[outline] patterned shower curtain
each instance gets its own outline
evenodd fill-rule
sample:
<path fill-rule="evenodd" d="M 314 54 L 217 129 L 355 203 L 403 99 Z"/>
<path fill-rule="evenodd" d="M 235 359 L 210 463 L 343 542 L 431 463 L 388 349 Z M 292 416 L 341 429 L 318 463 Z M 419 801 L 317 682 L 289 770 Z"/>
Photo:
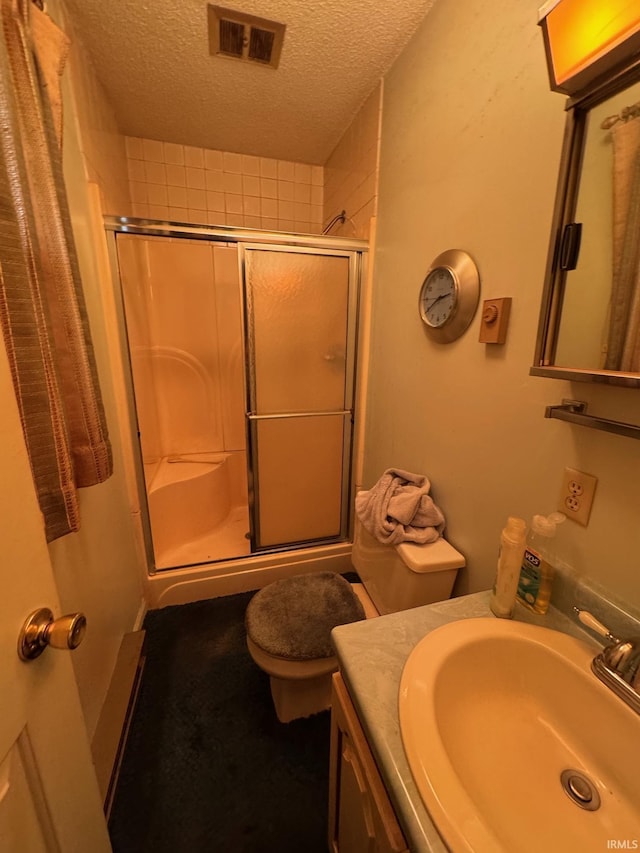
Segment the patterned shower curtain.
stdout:
<path fill-rule="evenodd" d="M 623 112 L 611 129 L 613 145 L 613 272 L 609 331 L 605 369 L 628 372 L 640 372 L 640 116 L 632 110 Z"/>
<path fill-rule="evenodd" d="M 0 321 L 9 360 L 31 466 L 48 542 L 80 528 L 76 488 L 102 483 L 112 473 L 112 459 L 63 181 L 55 77 L 37 56 L 33 39 L 33 16 L 42 16 L 34 25 L 52 37 L 46 50 L 64 52 L 65 37 L 46 16 L 27 0 L 0 0 L 2 31 L 0 35 Z"/>

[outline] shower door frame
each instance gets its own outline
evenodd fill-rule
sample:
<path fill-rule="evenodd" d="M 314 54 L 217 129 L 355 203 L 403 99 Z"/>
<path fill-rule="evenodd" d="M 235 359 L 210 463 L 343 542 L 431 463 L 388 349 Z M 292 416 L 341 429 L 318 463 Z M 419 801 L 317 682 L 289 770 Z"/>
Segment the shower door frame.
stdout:
<path fill-rule="evenodd" d="M 250 532 L 252 554 L 268 553 L 274 551 L 334 543 L 348 538 L 349 518 L 350 473 L 355 395 L 356 347 L 359 295 L 362 271 L 361 257 L 352 250 L 290 245 L 281 243 L 239 242 L 238 253 L 243 301 L 245 348 L 245 382 L 247 406 L 247 448 Z M 342 257 L 348 259 L 348 281 L 345 353 L 345 384 L 342 409 L 264 414 L 257 413 L 255 366 L 255 349 L 251 295 L 247 280 L 246 252 L 267 251 L 304 254 L 329 257 Z M 258 436 L 258 422 L 262 420 L 307 417 L 339 416 L 343 418 L 342 481 L 339 534 L 333 536 L 309 539 L 272 546 L 259 546 L 260 534 L 259 508 L 260 504 L 260 491 L 257 460 Z"/>
<path fill-rule="evenodd" d="M 118 330 L 119 355 L 123 366 L 123 379 L 127 405 L 127 419 L 136 490 L 140 504 L 140 521 L 149 576 L 196 566 L 257 559 L 266 555 L 292 551 L 307 547 L 336 544 L 348 536 L 353 440 L 353 426 L 357 360 L 358 319 L 361 290 L 365 272 L 364 260 L 369 248 L 367 240 L 266 231 L 228 226 L 212 226 L 120 216 L 103 216 Z M 351 372 L 347 380 L 351 397 L 351 418 L 345 417 L 341 522 L 340 536 L 322 540 L 311 540 L 252 551 L 250 555 L 232 557 L 158 570 L 156 566 L 139 431 L 132 368 L 116 239 L 118 233 L 143 237 L 176 238 L 237 245 L 239 265 L 243 256 L 242 246 L 300 250 L 331 255 L 351 255 L 349 270 L 349 299 L 348 303 L 350 336 L 347 343 L 347 354 L 351 353 Z M 251 502 L 253 473 L 249 460 L 251 453 L 251 440 L 247 434 L 247 478 L 249 490 L 250 518 L 253 517 Z M 244 295 L 244 270 L 240 268 L 240 284 L 245 318 Z M 243 348 L 247 354 L 247 332 L 245 319 L 243 331 Z M 245 398 L 249 401 L 248 374 L 245 368 Z"/>

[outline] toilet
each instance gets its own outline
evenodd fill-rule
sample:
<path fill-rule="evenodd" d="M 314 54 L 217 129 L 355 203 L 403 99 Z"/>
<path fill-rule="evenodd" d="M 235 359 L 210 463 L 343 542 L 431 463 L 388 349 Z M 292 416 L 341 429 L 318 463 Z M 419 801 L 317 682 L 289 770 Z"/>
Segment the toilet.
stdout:
<path fill-rule="evenodd" d="M 341 576 L 329 572 L 301 575 L 274 582 L 257 592 L 248 605 L 245 619 L 248 650 L 255 663 L 269 675 L 272 697 L 278 719 L 283 723 L 330 708 L 331 676 L 338 668 L 337 658 L 332 652 L 330 633 L 335 626 L 444 600 L 450 597 L 458 570 L 465 566 L 465 559 L 452 545 L 442 538 L 428 544 L 405 542 L 393 547 L 379 543 L 357 520 L 351 561 L 362 582 L 350 584 Z"/>

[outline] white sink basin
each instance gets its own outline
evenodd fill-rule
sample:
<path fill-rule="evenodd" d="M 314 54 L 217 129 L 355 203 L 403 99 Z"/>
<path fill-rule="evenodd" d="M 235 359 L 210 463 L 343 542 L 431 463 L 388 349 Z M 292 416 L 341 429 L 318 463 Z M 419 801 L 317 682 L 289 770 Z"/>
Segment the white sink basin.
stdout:
<path fill-rule="evenodd" d="M 559 632 L 512 621 L 484 618 L 460 620 L 435 630 L 420 641 L 409 656 L 402 675 L 399 700 L 400 729 L 409 764 L 422 799 L 445 843 L 453 851 L 521 853 L 606 851 L 613 841 L 640 842 L 640 718 L 590 672 L 594 648 Z M 571 785 L 580 793 L 571 797 L 562 786 L 561 773 L 573 770 Z M 591 812 L 577 804 L 579 797 L 601 804 Z"/>

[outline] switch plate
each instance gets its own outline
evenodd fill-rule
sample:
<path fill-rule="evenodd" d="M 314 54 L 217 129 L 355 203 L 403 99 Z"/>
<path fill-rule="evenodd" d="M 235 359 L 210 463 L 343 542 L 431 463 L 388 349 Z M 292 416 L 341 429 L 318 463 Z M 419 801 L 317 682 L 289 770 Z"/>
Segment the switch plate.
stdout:
<path fill-rule="evenodd" d="M 563 477 L 558 509 L 566 515 L 566 517 L 584 526 L 588 525 L 591 510 L 594 497 L 597 480 L 595 476 L 570 468 L 565 468 Z"/>

